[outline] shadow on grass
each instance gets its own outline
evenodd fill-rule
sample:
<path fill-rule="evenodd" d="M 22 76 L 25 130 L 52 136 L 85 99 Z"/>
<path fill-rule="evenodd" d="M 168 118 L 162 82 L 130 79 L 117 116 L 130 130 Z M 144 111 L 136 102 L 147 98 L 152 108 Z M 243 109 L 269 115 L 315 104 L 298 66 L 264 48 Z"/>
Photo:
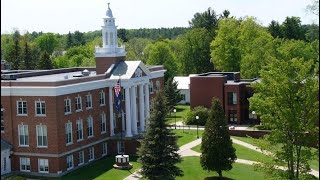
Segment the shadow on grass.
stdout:
<path fill-rule="evenodd" d="M 108 171 L 113 170 L 113 165 L 115 164 L 115 160 L 114 156 L 108 156 L 110 157 L 106 157 L 86 166 L 76 170 L 66 175 L 61 177 L 62 180 L 74 180 L 91 179 L 95 179 L 95 178 L 100 176 L 105 173 L 108 173 Z M 137 157 L 135 156 L 130 156 L 130 162 L 137 162 Z M 129 170 L 126 171 L 128 171 L 132 174 L 133 173 Z M 121 170 L 116 170 L 119 171 L 123 171 Z"/>
<path fill-rule="evenodd" d="M 218 176 L 212 176 L 210 177 L 206 177 L 205 180 L 234 180 L 234 179 L 226 177 L 221 177 L 221 178 Z"/>

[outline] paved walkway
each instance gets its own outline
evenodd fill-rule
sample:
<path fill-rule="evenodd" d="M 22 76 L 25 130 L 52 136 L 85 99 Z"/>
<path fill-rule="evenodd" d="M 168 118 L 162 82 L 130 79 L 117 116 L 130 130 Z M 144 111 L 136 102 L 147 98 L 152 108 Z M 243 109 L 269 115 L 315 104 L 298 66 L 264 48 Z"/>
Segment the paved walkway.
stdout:
<path fill-rule="evenodd" d="M 202 143 L 202 139 L 200 138 L 196 140 L 184 145 L 180 147 L 178 152 L 182 157 L 191 156 L 199 156 L 202 154 L 190 149 Z M 253 150 L 260 152 L 260 153 L 271 154 L 271 152 L 265 151 L 263 151 L 258 147 L 242 141 L 232 138 L 231 138 L 234 143 L 241 145 Z M 137 180 L 142 177 L 141 176 L 139 173 L 140 169 L 124 179 L 125 180 Z M 251 165 L 258 163 L 260 163 L 259 162 L 242 159 L 237 159 L 236 162 L 239 163 Z M 314 170 L 312 169 L 310 173 L 311 174 L 318 178 L 319 178 L 319 171 Z M 285 170 L 286 168 L 287 167 L 277 166 L 275 167 L 278 169 L 280 169 Z"/>

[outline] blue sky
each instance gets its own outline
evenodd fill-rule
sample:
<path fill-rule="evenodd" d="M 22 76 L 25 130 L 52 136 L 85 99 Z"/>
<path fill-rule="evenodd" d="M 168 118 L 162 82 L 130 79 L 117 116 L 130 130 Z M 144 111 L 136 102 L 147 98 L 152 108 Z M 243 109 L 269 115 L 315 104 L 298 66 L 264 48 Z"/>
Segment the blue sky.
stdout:
<path fill-rule="evenodd" d="M 311 0 L 163 0 L 159 1 L 151 0 L 1 0 L 1 33 L 8 33 L 12 32 L 14 28 L 18 28 L 21 32 L 28 31 L 30 32 L 35 31 L 52 32 L 64 34 L 78 30 L 82 32 L 92 31 L 101 29 L 102 19 L 107 8 L 107 3 L 110 2 L 110 6 L 116 19 L 117 28 L 126 28 L 130 29 L 143 28 L 176 27 L 188 27 L 188 22 L 196 12 L 203 12 L 209 7 L 213 8 L 218 14 L 227 8 L 231 13 L 231 15 L 236 17 L 253 16 L 257 18 L 259 22 L 265 26 L 269 24 L 271 20 L 276 20 L 281 23 L 287 16 L 297 16 L 301 18 L 303 24 L 308 24 L 317 21 L 315 16 L 306 12 L 306 5 L 311 4 Z"/>

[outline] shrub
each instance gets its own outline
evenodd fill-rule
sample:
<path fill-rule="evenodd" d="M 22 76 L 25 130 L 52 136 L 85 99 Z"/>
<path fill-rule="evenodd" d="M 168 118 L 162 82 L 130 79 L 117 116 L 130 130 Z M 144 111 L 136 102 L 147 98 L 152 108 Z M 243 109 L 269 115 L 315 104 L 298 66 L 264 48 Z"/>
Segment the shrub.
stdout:
<path fill-rule="evenodd" d="M 185 116 L 185 124 L 188 125 L 197 125 L 204 126 L 208 118 L 209 114 L 209 110 L 206 108 L 202 106 L 197 106 L 199 107 L 195 107 L 192 111 L 187 112 Z M 196 116 L 199 116 L 199 119 L 197 123 Z"/>

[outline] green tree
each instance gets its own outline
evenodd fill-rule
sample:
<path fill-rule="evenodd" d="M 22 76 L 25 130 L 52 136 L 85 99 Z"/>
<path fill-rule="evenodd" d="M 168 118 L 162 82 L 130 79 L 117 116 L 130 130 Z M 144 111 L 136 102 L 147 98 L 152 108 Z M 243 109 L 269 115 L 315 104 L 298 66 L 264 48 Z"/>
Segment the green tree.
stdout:
<path fill-rule="evenodd" d="M 185 124 L 190 125 L 195 125 L 204 126 L 206 123 L 209 116 L 209 111 L 206 107 L 200 106 L 198 106 L 194 108 L 193 107 L 192 111 L 188 111 L 185 115 Z M 201 117 L 198 120 L 194 118 L 197 116 Z"/>
<path fill-rule="evenodd" d="M 267 29 L 268 29 L 269 33 L 275 38 L 281 38 L 283 37 L 282 32 L 282 30 L 280 24 L 276 21 L 272 20 Z"/>
<path fill-rule="evenodd" d="M 201 151 L 202 153 L 200 157 L 200 161 L 201 165 L 204 170 L 212 171 L 216 171 L 221 179 L 222 175 L 222 171 L 228 171 L 232 169 L 232 165 L 236 159 L 235 149 L 232 145 L 232 141 L 229 134 L 228 128 L 226 123 L 224 111 L 220 101 L 214 97 L 212 101 L 211 111 L 210 109 L 209 117 L 205 125 L 205 130 L 203 134 L 201 146 Z"/>
<path fill-rule="evenodd" d="M 142 38 L 133 38 L 126 42 L 125 45 L 127 54 L 126 55 L 126 59 L 129 60 L 140 60 L 144 62 L 146 65 L 146 58 L 144 54 L 144 50 L 147 46 L 147 45 L 151 44 L 151 40 L 150 39 Z"/>
<path fill-rule="evenodd" d="M 51 62 L 50 55 L 45 51 L 43 52 L 42 52 L 40 56 L 40 60 L 37 67 L 39 69 L 52 69 L 53 67 L 52 60 Z"/>
<path fill-rule="evenodd" d="M 22 55 L 22 60 L 23 62 L 21 66 L 22 68 L 20 69 L 26 69 L 28 70 L 33 69 L 34 63 L 33 64 L 32 54 L 32 50 L 28 42 L 26 40 L 24 43 L 24 47 Z"/>
<path fill-rule="evenodd" d="M 180 42 L 182 43 L 180 53 L 177 54 L 177 58 L 180 65 L 180 72 L 187 75 L 190 74 L 195 74 L 202 73 L 215 70 L 214 69 L 213 65 L 210 59 L 210 44 L 212 40 L 212 37 L 208 36 L 209 31 L 203 28 L 195 28 L 190 31 L 189 31 L 181 37 L 181 41 Z"/>
<path fill-rule="evenodd" d="M 73 42 L 74 40 L 73 45 L 76 46 L 80 46 L 85 44 L 85 39 L 84 41 L 83 33 L 82 33 L 79 31 L 75 31 L 73 37 Z"/>
<path fill-rule="evenodd" d="M 65 48 L 68 49 L 72 47 L 73 47 L 73 37 L 71 33 L 70 34 L 70 30 L 69 32 L 66 39 L 66 44 Z"/>
<path fill-rule="evenodd" d="M 210 47 L 211 51 L 211 60 L 213 63 L 216 70 L 223 71 L 240 71 L 241 52 L 239 47 L 239 43 L 240 43 L 238 38 L 239 34 L 239 24 L 237 20 L 233 18 L 227 18 L 219 21 L 219 23 L 216 37 L 212 42 Z"/>
<path fill-rule="evenodd" d="M 156 43 L 150 44 L 146 47 L 144 52 L 146 56 L 147 60 L 147 64 L 152 65 L 164 65 L 164 67 L 167 71 L 165 74 L 165 80 L 166 82 L 168 78 L 173 77 L 176 75 L 177 71 L 177 67 L 175 58 L 173 53 L 170 49 L 168 42 L 164 41 L 157 41 Z"/>
<path fill-rule="evenodd" d="M 38 36 L 35 40 L 35 41 L 37 45 L 41 50 L 41 51 L 45 51 L 50 55 L 52 54 L 55 49 L 58 45 L 58 41 L 56 36 L 52 33 L 48 33 Z"/>
<path fill-rule="evenodd" d="M 128 41 L 127 34 L 128 34 L 126 29 L 121 28 L 119 29 L 118 30 L 117 34 L 119 38 L 121 38 L 123 42 L 127 42 Z"/>
<path fill-rule="evenodd" d="M 283 25 L 281 26 L 284 38 L 290 39 L 301 40 L 305 40 L 305 35 L 301 25 L 301 21 L 299 17 L 286 17 L 285 21 L 281 24 Z"/>
<path fill-rule="evenodd" d="M 167 107 L 169 112 L 171 113 L 174 108 L 178 102 L 182 100 L 182 96 L 180 94 L 180 90 L 177 89 L 178 84 L 175 80 L 174 82 L 172 77 L 166 81 L 164 88 L 164 93 L 167 99 Z"/>
<path fill-rule="evenodd" d="M 189 22 L 190 27 L 193 28 L 204 28 L 208 30 L 209 32 L 214 33 L 214 31 L 217 27 L 218 23 L 218 19 L 216 14 L 214 10 L 209 7 L 206 11 L 199 13 L 199 12 L 193 15 L 195 16 Z"/>
<path fill-rule="evenodd" d="M 272 55 L 273 37 L 268 33 L 266 29 L 256 22 L 255 18 L 249 17 L 242 21 L 240 25 L 239 35 L 238 39 L 239 39 L 241 55 L 240 67 L 241 77 L 246 78 L 255 78 L 260 76 L 259 72 L 264 65 L 268 63 L 268 61 Z"/>
<path fill-rule="evenodd" d="M 288 168 L 285 172 L 274 170 L 274 165 L 263 168 L 285 179 L 298 179 L 310 170 L 309 162 L 312 158 L 311 148 L 307 146 L 319 141 L 319 128 L 315 125 L 319 120 L 319 64 L 315 64 L 313 59 L 293 58 L 286 57 L 282 58 L 274 58 L 265 66 L 261 72 L 261 82 L 253 85 L 255 93 L 249 100 L 250 104 L 250 109 L 255 111 L 260 116 L 261 122 L 272 129 L 271 134 L 265 138 L 272 144 L 268 147 L 272 147 L 280 144 L 282 148 L 276 149 L 273 159 L 276 162 L 285 162 Z"/>
<path fill-rule="evenodd" d="M 6 48 L 8 48 L 5 51 L 6 54 L 5 59 L 6 60 L 11 63 L 11 68 L 16 70 L 19 69 L 19 68 L 21 64 L 21 53 L 22 49 L 20 45 L 19 39 L 18 38 L 14 38 L 13 42 L 9 44 Z"/>
<path fill-rule="evenodd" d="M 151 180 L 174 180 L 176 176 L 182 176 L 182 171 L 175 165 L 181 161 L 181 156 L 176 152 L 178 151 L 177 138 L 171 129 L 166 128 L 166 117 L 168 110 L 166 104 L 166 98 L 161 90 L 156 96 L 154 100 L 154 105 L 148 125 L 146 132 L 137 153 L 139 157 L 139 161 L 141 162 L 141 172 L 142 176 Z"/>

